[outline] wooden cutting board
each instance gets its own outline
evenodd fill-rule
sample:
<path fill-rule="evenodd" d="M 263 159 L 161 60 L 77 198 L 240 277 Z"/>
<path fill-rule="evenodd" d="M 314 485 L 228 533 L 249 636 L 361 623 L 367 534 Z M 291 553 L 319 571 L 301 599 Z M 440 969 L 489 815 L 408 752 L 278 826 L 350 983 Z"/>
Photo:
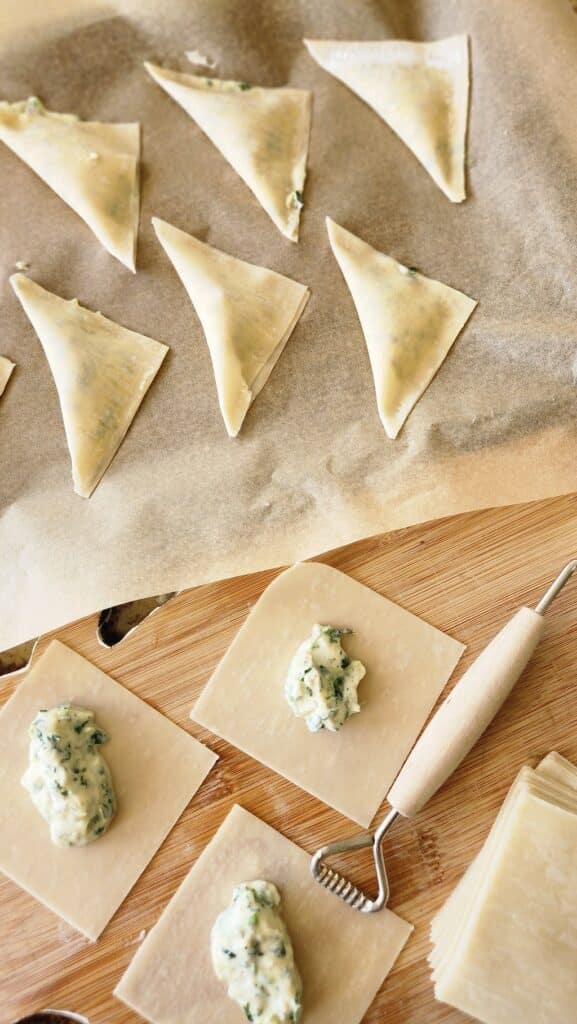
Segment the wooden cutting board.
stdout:
<path fill-rule="evenodd" d="M 136 1024 L 138 1018 L 110 995 L 142 939 L 234 803 L 238 802 L 307 850 L 355 832 L 355 825 L 190 721 L 190 708 L 252 605 L 276 573 L 268 572 L 183 592 L 111 651 L 97 645 L 95 615 L 54 634 L 218 752 L 220 761 L 97 944 L 91 944 L 7 880 L 0 878 L 0 1024 L 48 1006 L 84 1012 L 93 1024 Z M 365 1018 L 365 1024 L 455 1024 L 470 1019 L 434 1001 L 426 963 L 429 922 L 481 845 L 518 768 L 554 749 L 577 762 L 577 581 L 571 582 L 551 609 L 547 635 L 505 708 L 458 771 L 414 823 L 401 823 L 389 838 L 386 852 L 392 891 L 391 907 L 415 925 L 415 932 Z M 473 513 L 370 539 L 326 555 L 322 558 L 468 644 L 468 650 L 455 675 L 456 679 L 521 603 L 534 604 L 565 562 L 577 555 L 577 516 L 574 496 L 507 509 Z M 368 886 L 371 874 L 368 856 L 358 854 L 345 866 L 355 882 Z M 13 678 L 0 684 L 0 702 L 8 697 L 17 683 Z"/>

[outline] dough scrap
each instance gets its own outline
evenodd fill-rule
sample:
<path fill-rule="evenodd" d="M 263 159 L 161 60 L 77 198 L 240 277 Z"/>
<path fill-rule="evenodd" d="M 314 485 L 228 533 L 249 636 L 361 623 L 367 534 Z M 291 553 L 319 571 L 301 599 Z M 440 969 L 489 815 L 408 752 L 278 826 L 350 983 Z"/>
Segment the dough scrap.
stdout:
<path fill-rule="evenodd" d="M 153 218 L 153 224 L 158 238 L 181 279 L 202 324 L 211 356 L 220 407 L 228 434 L 232 437 L 237 435 L 249 408 L 266 383 L 302 313 L 310 294 L 307 287 L 273 271 L 242 261 L 207 244 L 157 218 Z"/>
<path fill-rule="evenodd" d="M 145 62 L 148 73 L 190 116 L 218 149 L 249 188 L 283 235 L 297 242 L 311 123 L 312 95 L 311 91 L 289 88 L 265 88 L 244 83 L 181 73 Z"/>
<path fill-rule="evenodd" d="M 468 37 L 464 34 L 432 42 L 413 42 L 394 40 L 363 42 L 328 40 L 304 40 L 309 52 L 319 65 L 346 85 L 372 108 L 390 127 L 414 154 L 437 185 L 452 202 L 458 203 L 465 199 L 465 154 L 469 96 L 469 58 Z"/>
<path fill-rule="evenodd" d="M 536 769 L 523 768 L 515 781 L 484 846 L 432 923 L 433 950 L 430 956 L 436 997 L 488 1024 L 542 1024 L 553 1020 L 558 1024 L 573 1024 L 577 997 L 577 896 L 574 883 L 577 842 L 577 769 L 558 754 L 552 752 Z"/>
<path fill-rule="evenodd" d="M 10 361 L 7 357 L 0 355 L 0 398 L 4 392 L 11 375 L 16 365 Z"/>
<path fill-rule="evenodd" d="M 168 350 L 167 346 L 130 330 L 78 304 L 76 299 L 66 301 L 20 273 L 11 276 L 10 281 L 41 343 L 50 366 L 58 392 L 71 461 L 75 493 L 88 498 L 101 479 L 121 444 Z"/>
<path fill-rule="evenodd" d="M 92 940 L 96 940 L 111 919 L 176 822 L 217 759 L 211 751 L 121 685 L 59 641 L 52 641 L 0 711 L 0 870 L 47 907 Z M 28 764 L 28 727 L 39 708 L 53 706 L 70 701 L 90 708 L 110 738 L 106 746 L 106 759 L 114 782 L 119 808 L 112 828 L 96 842 L 81 848 L 61 848 L 52 843 L 46 825 L 19 781 Z"/>
<path fill-rule="evenodd" d="M 28 100 L 14 103 L 0 102 L 0 139 L 55 191 L 85 222 L 108 251 L 134 273 L 139 214 L 140 125 L 136 123 L 119 124 L 83 121 L 71 114 L 60 114 L 46 109 L 35 97 Z"/>
<path fill-rule="evenodd" d="M 364 827 L 368 827 L 462 653 L 463 646 L 410 613 L 332 567 L 317 563 L 300 563 L 279 575 L 260 597 L 194 707 L 190 717 Z M 360 660 L 367 670 L 359 692 L 362 713 L 352 716 L 338 733 L 310 733 L 301 719 L 295 717 L 284 696 L 285 677 L 295 651 L 316 621 L 353 629 L 345 644 L 349 658 Z"/>
<path fill-rule="evenodd" d="M 374 379 L 379 415 L 388 438 L 395 439 L 410 413 L 429 385 L 478 302 L 450 287 L 402 265 L 327 218 L 327 228 L 332 249 L 351 293 L 365 338 Z"/>
<path fill-rule="evenodd" d="M 311 878 L 309 855 L 241 807 L 235 805 L 137 952 L 113 994 L 153 1024 L 238 1024 L 243 1016 L 213 972 L 210 954 L 210 931 L 218 915 L 226 908 L 235 885 L 257 877 L 269 878 L 278 888 L 282 898 L 283 916 L 292 939 L 303 983 L 303 1024 L 359 1024 L 410 935 L 411 926 L 387 909 L 375 915 L 355 913 Z"/>

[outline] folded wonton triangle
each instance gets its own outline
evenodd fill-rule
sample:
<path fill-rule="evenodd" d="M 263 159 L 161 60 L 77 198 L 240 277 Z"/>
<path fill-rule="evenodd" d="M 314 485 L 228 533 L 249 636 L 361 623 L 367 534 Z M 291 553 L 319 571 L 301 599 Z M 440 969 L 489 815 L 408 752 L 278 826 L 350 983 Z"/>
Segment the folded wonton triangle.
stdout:
<path fill-rule="evenodd" d="M 138 123 L 118 124 L 80 121 L 75 115 L 49 112 L 36 97 L 15 103 L 0 102 L 0 139 L 41 177 L 88 225 L 105 248 L 131 270 L 135 271 L 135 253 L 139 214 L 139 164 L 140 142 Z"/>
<path fill-rule="evenodd" d="M 2 396 L 11 375 L 16 365 L 10 361 L 7 357 L 0 355 L 0 396 Z"/>
<path fill-rule="evenodd" d="M 396 437 L 412 409 L 430 383 L 477 303 L 462 293 L 400 264 L 392 258 L 383 254 L 327 218 L 327 226 L 331 246 L 351 293 L 364 333 L 375 383 L 378 411 L 387 435 L 391 438 Z"/>
<path fill-rule="evenodd" d="M 245 262 L 199 241 L 190 235 L 157 218 L 153 218 L 153 224 L 158 238 L 175 268 L 194 306 L 205 333 L 214 372 L 220 408 L 229 436 L 237 436 L 249 408 L 266 383 L 296 324 L 309 297 L 308 288 L 271 270 Z"/>
<path fill-rule="evenodd" d="M 245 182 L 281 232 L 292 241 L 297 241 L 305 178 L 311 116 L 311 92 L 290 88 L 263 88 L 242 82 L 228 81 L 174 72 L 146 62 L 148 73 L 195 121 Z"/>
<path fill-rule="evenodd" d="M 326 40 L 304 40 L 313 58 L 327 71 L 344 83 L 379 114 L 411 150 L 443 192 L 454 202 L 465 200 L 465 145 L 468 111 L 469 77 L 469 56 L 467 35 L 459 35 L 434 42 L 381 41 L 377 42 L 346 42 Z"/>
<path fill-rule="evenodd" d="M 14 274 L 10 279 L 12 286 L 37 334 L 49 363 L 59 396 L 66 436 L 71 458 L 74 489 L 82 497 L 89 497 L 103 475 L 119 447 L 168 350 L 167 346 L 127 329 L 104 317 L 79 305 L 76 299 L 67 301 L 46 290 L 22 274 Z"/>

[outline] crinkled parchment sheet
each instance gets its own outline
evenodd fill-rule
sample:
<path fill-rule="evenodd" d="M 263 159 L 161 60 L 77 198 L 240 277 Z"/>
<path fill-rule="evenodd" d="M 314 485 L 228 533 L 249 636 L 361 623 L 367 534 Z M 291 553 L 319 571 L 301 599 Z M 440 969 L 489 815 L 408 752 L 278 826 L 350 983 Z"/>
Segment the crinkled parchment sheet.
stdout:
<path fill-rule="evenodd" d="M 5 147 L 0 147 L 2 323 L 0 349 L 18 365 L 0 407 L 0 649 L 106 605 L 295 560 L 370 534 L 454 512 L 576 490 L 577 350 L 577 124 L 572 103 L 577 59 L 577 20 L 567 0 L 322 0 L 195 0 L 181 5 L 166 0 L 90 19 L 37 21 L 2 44 L 0 95 L 11 101 L 36 93 L 52 108 L 95 119 L 143 122 L 142 218 L 135 278 L 108 255 L 71 211 Z M 116 458 L 89 502 L 74 495 L 56 392 L 41 349 L 7 282 L 17 260 L 26 260 L 39 283 L 169 345 L 172 349 Z M 468 200 L 461 206 L 449 203 L 412 156 L 368 107 L 313 63 L 301 42 L 303 37 L 430 39 L 464 31 L 471 35 L 473 80 L 468 155 Z M 153 213 L 244 259 L 264 264 L 309 285 L 313 295 L 277 367 L 236 440 L 228 440 L 219 412 L 206 343 L 192 308 L 149 223 Z M 325 236 L 326 213 L 382 250 L 478 299 L 481 304 L 396 442 L 388 441 L 378 419 L 368 358 L 354 308 Z M 286 84 L 314 89 L 313 129 L 300 244 L 285 241 L 238 177 L 187 116 L 151 81 L 142 68 L 144 58 L 190 70 L 183 52 L 195 48 L 217 60 L 217 73 L 272 86 Z"/>

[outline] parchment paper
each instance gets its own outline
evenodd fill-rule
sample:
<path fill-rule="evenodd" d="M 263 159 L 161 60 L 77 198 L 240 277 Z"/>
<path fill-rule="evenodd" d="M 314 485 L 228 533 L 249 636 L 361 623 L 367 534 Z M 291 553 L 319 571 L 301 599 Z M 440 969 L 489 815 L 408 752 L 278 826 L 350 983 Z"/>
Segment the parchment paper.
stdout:
<path fill-rule="evenodd" d="M 0 147 L 2 308 L 1 350 L 18 364 L 0 407 L 0 649 L 106 605 L 298 559 L 370 534 L 453 512 L 566 492 L 577 488 L 575 457 L 577 398 L 577 121 L 574 108 L 577 56 L 577 19 L 565 0 L 298 0 L 165 0 L 161 3 L 88 22 L 51 22 L 48 35 L 38 26 L 5 46 L 0 61 L 0 96 L 12 101 L 37 93 L 49 107 L 94 119 L 143 122 L 142 219 L 135 278 L 104 251 L 79 219 L 5 147 Z M 7 283 L 16 260 L 28 260 L 39 283 L 172 346 L 171 351 L 116 458 L 89 502 L 74 495 L 56 391 L 41 347 Z M 448 202 L 413 157 L 367 106 L 314 64 L 301 43 L 302 37 L 429 39 L 464 31 L 471 35 L 473 82 L 468 154 L 468 200 L 460 207 Z M 271 267 L 311 286 L 313 296 L 278 365 L 236 440 L 228 439 L 219 413 L 207 347 L 195 314 L 149 223 L 153 213 L 244 259 Z M 328 246 L 324 224 L 326 213 L 382 250 L 478 299 L 481 304 L 396 442 L 388 441 L 379 423 L 367 353 L 352 301 Z M 284 240 L 229 165 L 189 119 L 144 73 L 144 58 L 189 70 L 183 51 L 196 48 L 216 59 L 218 74 L 270 85 L 290 84 L 314 89 L 313 128 L 300 245 Z"/>

